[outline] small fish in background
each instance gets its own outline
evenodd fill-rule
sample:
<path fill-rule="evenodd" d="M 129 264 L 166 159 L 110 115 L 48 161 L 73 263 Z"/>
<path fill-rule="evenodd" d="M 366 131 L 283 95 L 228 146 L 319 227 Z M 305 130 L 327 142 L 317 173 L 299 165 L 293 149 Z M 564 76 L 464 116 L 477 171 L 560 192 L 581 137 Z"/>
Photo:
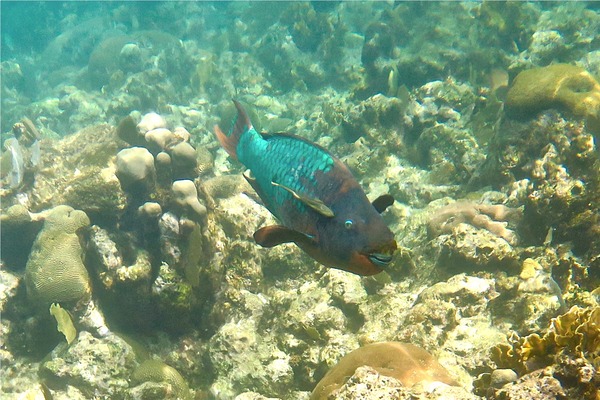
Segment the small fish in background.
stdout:
<path fill-rule="evenodd" d="M 254 129 L 247 114 L 239 102 L 233 100 L 238 113 L 226 135 L 217 124 L 214 129 L 218 140 L 228 154 L 249 169 L 244 175 L 271 213 L 281 221 L 281 225 L 262 227 L 254 233 L 254 240 L 263 247 L 273 247 L 283 243 L 294 243 L 316 260 L 326 266 L 351 272 L 360 275 L 372 275 L 380 272 L 391 263 L 393 254 L 397 247 L 393 234 L 384 222 L 380 214 L 394 202 L 392 195 L 382 195 L 371 204 L 362 189 L 347 167 L 325 149 L 303 138 L 289 134 L 261 134 Z"/>
<path fill-rule="evenodd" d="M 10 138 L 5 141 L 4 145 L 8 153 L 10 154 L 11 166 L 9 178 L 9 187 L 12 189 L 18 188 L 22 184 L 23 180 L 24 172 L 24 167 L 25 163 L 21 146 L 16 138 Z"/>

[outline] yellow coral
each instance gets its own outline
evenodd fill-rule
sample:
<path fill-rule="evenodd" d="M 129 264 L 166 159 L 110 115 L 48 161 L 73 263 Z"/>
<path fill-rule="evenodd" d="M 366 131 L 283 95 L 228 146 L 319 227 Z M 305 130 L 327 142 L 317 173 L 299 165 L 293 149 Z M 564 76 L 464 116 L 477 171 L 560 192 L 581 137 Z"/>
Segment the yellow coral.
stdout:
<path fill-rule="evenodd" d="M 565 108 L 577 116 L 586 118 L 589 128 L 594 131 L 600 131 L 600 85 L 592 75 L 581 67 L 567 64 L 554 64 L 550 66 L 523 71 L 517 75 L 507 95 L 505 109 L 508 115 L 514 117 L 527 117 L 549 108 Z"/>
<path fill-rule="evenodd" d="M 508 344 L 502 343 L 492 348 L 491 355 L 492 360 L 501 368 L 511 368 L 523 373 L 551 364 L 559 354 L 565 352 L 574 357 L 586 359 L 596 366 L 600 368 L 600 306 L 584 308 L 574 306 L 566 313 L 552 320 L 550 327 L 547 333 L 542 338 L 537 333 L 522 338 L 514 332 L 509 335 Z"/>

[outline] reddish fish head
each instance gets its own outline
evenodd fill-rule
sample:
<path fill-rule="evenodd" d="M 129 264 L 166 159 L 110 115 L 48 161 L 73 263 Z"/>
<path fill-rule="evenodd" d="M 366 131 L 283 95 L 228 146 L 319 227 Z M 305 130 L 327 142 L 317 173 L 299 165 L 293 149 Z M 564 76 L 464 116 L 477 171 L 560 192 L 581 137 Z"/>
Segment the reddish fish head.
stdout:
<path fill-rule="evenodd" d="M 384 270 L 393 261 L 393 254 L 397 247 L 393 234 L 383 220 L 381 216 L 369 202 L 355 201 L 348 197 L 346 201 L 340 202 L 334 211 L 336 215 L 332 218 L 321 218 L 317 225 L 318 236 L 314 245 L 307 245 L 298 244 L 315 259 L 327 266 L 343 270 L 364 276 L 376 274 Z"/>

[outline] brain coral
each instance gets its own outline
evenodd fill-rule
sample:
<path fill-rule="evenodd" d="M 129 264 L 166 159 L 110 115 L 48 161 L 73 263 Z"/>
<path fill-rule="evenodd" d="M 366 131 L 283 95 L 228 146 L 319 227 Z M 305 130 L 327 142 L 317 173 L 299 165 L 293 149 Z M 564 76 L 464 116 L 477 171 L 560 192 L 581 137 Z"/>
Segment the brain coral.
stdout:
<path fill-rule="evenodd" d="M 75 210 L 68 206 L 61 205 L 51 209 L 48 213 L 43 226 L 35 241 L 26 265 L 25 276 L 25 281 L 29 298 L 47 307 L 49 303 L 77 302 L 89 296 L 91 291 L 88 273 L 83 263 L 83 250 L 77 232 L 90 224 L 89 218 L 83 211 Z"/>
<path fill-rule="evenodd" d="M 554 64 L 546 67 L 527 70 L 518 74 L 513 83 L 507 95 L 505 106 L 507 115 L 518 118 L 527 117 L 549 108 L 560 108 L 567 109 L 575 115 L 586 118 L 589 128 L 594 131 L 600 131 L 600 85 L 592 75 L 581 67 L 567 64 Z"/>
<path fill-rule="evenodd" d="M 332 392 L 342 387 L 346 379 L 352 376 L 357 368 L 364 366 L 370 366 L 380 374 L 398 379 L 404 386 L 410 387 L 420 382 L 433 382 L 437 381 L 452 385 L 457 385 L 454 380 L 432 355 L 420 347 L 408 343 L 392 342 L 382 342 L 367 345 L 352 351 L 341 359 L 338 364 L 331 369 L 316 386 L 311 395 L 311 400 L 327 399 Z"/>

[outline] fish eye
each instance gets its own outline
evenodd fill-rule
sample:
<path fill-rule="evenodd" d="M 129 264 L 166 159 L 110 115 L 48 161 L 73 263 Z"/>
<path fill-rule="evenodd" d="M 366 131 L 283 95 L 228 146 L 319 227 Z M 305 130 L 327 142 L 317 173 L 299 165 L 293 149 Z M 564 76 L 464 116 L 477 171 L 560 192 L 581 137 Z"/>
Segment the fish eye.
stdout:
<path fill-rule="evenodd" d="M 344 224 L 345 228 L 347 229 L 351 229 L 353 225 L 353 221 L 351 220 L 346 220 Z"/>

